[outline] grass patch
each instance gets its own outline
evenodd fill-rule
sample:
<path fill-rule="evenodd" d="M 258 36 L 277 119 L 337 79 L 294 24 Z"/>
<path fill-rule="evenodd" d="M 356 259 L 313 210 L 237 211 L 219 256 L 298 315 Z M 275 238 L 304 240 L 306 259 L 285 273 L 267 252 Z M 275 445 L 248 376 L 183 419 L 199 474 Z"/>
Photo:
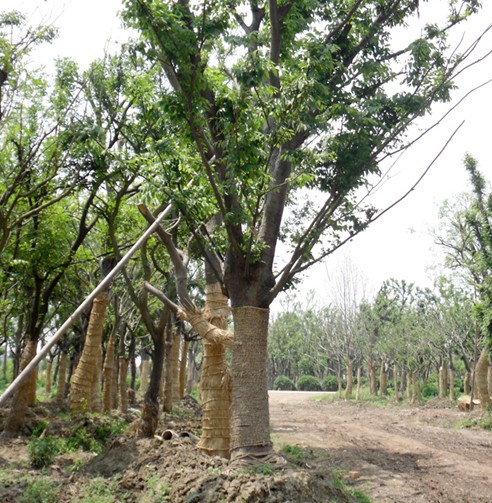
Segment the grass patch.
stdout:
<path fill-rule="evenodd" d="M 334 477 L 334 484 L 336 488 L 351 495 L 360 503 L 371 503 L 370 498 L 366 494 L 361 491 L 356 490 L 348 487 L 342 479 L 338 477 Z"/>
<path fill-rule="evenodd" d="M 280 452 L 287 461 L 296 464 L 302 464 L 306 458 L 306 454 L 304 450 L 300 446 L 294 445 L 284 444 L 280 450 Z"/>
<path fill-rule="evenodd" d="M 263 464 L 254 465 L 250 467 L 246 468 L 246 470 L 245 471 L 251 474 L 259 474 L 263 475 L 272 476 L 275 474 L 275 470 L 273 466 L 271 464 L 267 463 L 261 463 Z"/>
<path fill-rule="evenodd" d="M 48 477 L 34 481 L 30 480 L 24 490 L 22 495 L 18 499 L 19 503 L 56 503 L 58 500 L 58 494 L 60 489 L 60 485 L 54 484 Z"/>
<path fill-rule="evenodd" d="M 457 428 L 472 428 L 481 429 L 489 431 L 492 431 L 492 414 L 489 410 L 480 417 L 470 418 L 466 418 L 457 422 Z"/>

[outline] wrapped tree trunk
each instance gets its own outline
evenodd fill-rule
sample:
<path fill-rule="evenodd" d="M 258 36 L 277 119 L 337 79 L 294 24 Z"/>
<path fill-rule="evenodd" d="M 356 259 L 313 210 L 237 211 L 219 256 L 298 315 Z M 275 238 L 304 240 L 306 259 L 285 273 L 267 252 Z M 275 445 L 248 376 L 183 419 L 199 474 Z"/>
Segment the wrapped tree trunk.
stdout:
<path fill-rule="evenodd" d="M 230 376 L 225 357 L 226 353 L 224 344 L 217 342 L 210 342 L 203 339 L 203 358 L 200 383 L 200 392 L 202 404 L 202 434 L 198 446 L 202 450 L 211 455 L 216 455 L 229 458 L 230 439 L 231 385 Z M 211 324 L 220 329 L 226 330 L 229 311 L 227 298 L 223 293 L 220 283 L 206 284 L 206 292 L 205 317 Z"/>
<path fill-rule="evenodd" d="M 93 377 L 92 388 L 91 411 L 94 412 L 102 412 L 102 400 L 101 396 L 102 378 L 102 344 L 99 348 L 95 369 L 95 373 Z M 102 343 L 102 334 L 101 336 L 101 345 Z"/>
<path fill-rule="evenodd" d="M 38 373 L 38 367 L 36 367 L 30 374 L 26 381 L 26 385 L 28 388 L 28 406 L 33 406 L 36 402 L 36 388 Z M 34 356 L 36 355 L 36 350 Z M 34 345 L 37 346 L 37 344 Z"/>
<path fill-rule="evenodd" d="M 67 361 L 67 353 L 64 351 L 60 351 L 59 360 L 58 381 L 58 385 L 56 397 L 56 402 L 60 403 L 64 401 L 65 397 L 66 383 Z"/>
<path fill-rule="evenodd" d="M 353 389 L 353 360 L 350 356 L 349 358 L 349 362 L 347 368 L 347 380 L 345 392 L 345 400 L 349 400 L 351 398 Z"/>
<path fill-rule="evenodd" d="M 29 402 L 29 397 L 31 390 L 28 383 L 24 383 L 14 394 L 11 407 L 5 422 L 3 436 L 10 437 L 20 434 L 24 424 Z M 36 349 L 37 343 L 34 341 L 28 341 L 23 350 L 20 365 L 19 371 L 22 371 L 36 355 Z M 32 380 L 33 375 L 35 379 L 36 374 L 34 370 L 33 370 L 27 380 Z"/>
<path fill-rule="evenodd" d="M 52 381 L 51 383 L 52 375 L 52 363 L 51 361 L 47 361 L 45 372 L 45 391 L 48 398 L 51 393 L 52 383 Z"/>
<path fill-rule="evenodd" d="M 406 373 L 406 390 L 407 400 L 410 401 L 411 401 L 412 397 L 412 375 L 408 370 Z"/>
<path fill-rule="evenodd" d="M 140 379 L 139 395 L 144 396 L 148 388 L 149 384 L 149 380 L 151 369 L 151 363 L 148 359 L 146 360 L 142 360 L 141 364 Z"/>
<path fill-rule="evenodd" d="M 256 459 L 271 452 L 272 446 L 270 439 L 267 381 L 267 338 L 268 332 L 269 310 L 250 306 L 233 308 L 234 330 L 234 347 L 232 359 L 232 406 L 231 429 L 231 461 L 238 461 L 245 457 L 254 456 Z"/>
<path fill-rule="evenodd" d="M 481 352 L 480 356 L 477 362 L 475 369 L 475 380 L 476 388 L 481 407 L 484 410 L 489 410 L 491 405 L 489 392 L 488 391 L 487 381 L 488 373 L 488 348 L 484 347 Z"/>
<path fill-rule="evenodd" d="M 113 387 L 115 370 L 115 340 L 114 336 L 111 336 L 108 341 L 107 345 L 103 371 L 103 412 L 107 414 L 111 412 L 112 406 Z"/>
<path fill-rule="evenodd" d="M 109 296 L 107 292 L 102 292 L 94 298 L 83 351 L 76 369 L 72 378 L 70 397 L 70 410 L 72 414 L 80 413 L 92 410 L 93 392 L 93 387 L 98 371 L 97 367 L 100 361 L 103 328 L 106 311 L 109 300 Z"/>

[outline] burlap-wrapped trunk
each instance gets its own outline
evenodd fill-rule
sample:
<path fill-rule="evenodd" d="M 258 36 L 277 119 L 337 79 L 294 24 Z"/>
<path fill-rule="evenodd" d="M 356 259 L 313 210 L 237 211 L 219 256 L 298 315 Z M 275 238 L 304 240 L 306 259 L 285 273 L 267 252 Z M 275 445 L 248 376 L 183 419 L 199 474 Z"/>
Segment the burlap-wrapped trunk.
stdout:
<path fill-rule="evenodd" d="M 232 405 L 231 428 L 231 461 L 239 460 L 244 456 L 258 456 L 271 452 L 272 445 L 270 440 L 269 423 L 267 367 L 267 345 L 269 310 L 255 307 L 241 307 L 233 309 L 234 329 L 234 339 L 232 363 Z"/>
<path fill-rule="evenodd" d="M 77 367 L 73 375 L 72 379 L 70 395 L 70 410 L 72 414 L 76 413 L 80 413 L 92 410 L 94 395 L 93 386 L 95 382 L 100 374 L 101 350 L 103 328 L 106 311 L 109 300 L 109 296 L 106 292 L 102 292 L 95 297 L 93 303 L 85 340 L 84 348 Z"/>

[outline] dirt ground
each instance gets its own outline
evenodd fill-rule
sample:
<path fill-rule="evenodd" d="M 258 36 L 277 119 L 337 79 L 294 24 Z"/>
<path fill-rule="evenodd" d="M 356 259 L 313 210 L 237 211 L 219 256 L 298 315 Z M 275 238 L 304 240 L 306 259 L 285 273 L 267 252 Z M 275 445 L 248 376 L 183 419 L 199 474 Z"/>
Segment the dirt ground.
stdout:
<path fill-rule="evenodd" d="M 274 434 L 280 441 L 313 449 L 316 454 L 316 462 L 340 471 L 350 485 L 362 491 L 375 502 L 420 502 L 465 503 L 492 502 L 492 432 L 478 429 L 457 429 L 455 424 L 471 414 L 447 406 L 443 401 L 434 401 L 422 406 L 375 407 L 367 404 L 319 399 L 320 393 L 270 392 L 271 421 Z M 349 476 L 349 472 L 353 472 L 354 480 Z M 475 418 L 481 412 L 474 411 Z"/>
<path fill-rule="evenodd" d="M 69 503 L 171 502 L 176 503 L 331 503 L 365 501 L 354 497 L 362 492 L 374 502 L 424 502 L 461 503 L 492 502 L 492 432 L 475 429 L 456 429 L 456 422 L 469 416 L 440 400 L 421 406 L 392 406 L 386 407 L 321 398 L 321 393 L 285 392 L 270 392 L 272 436 L 276 450 L 285 453 L 286 446 L 302 453 L 301 458 L 293 459 L 275 471 L 266 463 L 261 470 L 231 468 L 227 461 L 217 457 L 209 457 L 198 451 L 195 438 L 176 438 L 164 440 L 166 430 L 200 433 L 200 413 L 195 402 L 182 403 L 172 415 L 162 416 L 155 439 L 136 439 L 131 429 L 111 439 L 99 454 L 80 450 L 59 453 L 51 466 L 35 470 L 28 463 L 28 448 L 32 429 L 42 421 L 48 421 L 47 434 L 68 439 L 78 427 L 85 426 L 89 437 L 109 418 L 101 416 L 71 418 L 53 405 L 44 404 L 31 409 L 27 430 L 18 439 L 0 439 L 0 503 Z M 117 415 L 112 419 L 131 423 L 138 415 L 136 409 L 125 416 Z M 0 410 L 0 423 L 5 412 Z M 479 417 L 476 410 L 471 417 Z"/>

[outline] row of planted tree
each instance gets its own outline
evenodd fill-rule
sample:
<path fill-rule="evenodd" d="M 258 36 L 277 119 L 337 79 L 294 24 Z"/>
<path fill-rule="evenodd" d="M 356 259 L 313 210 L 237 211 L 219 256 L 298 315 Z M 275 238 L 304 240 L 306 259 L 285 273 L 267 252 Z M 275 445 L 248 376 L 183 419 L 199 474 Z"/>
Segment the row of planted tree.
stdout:
<path fill-rule="evenodd" d="M 121 407 L 126 407 L 125 374 L 130 366 L 131 390 L 136 379 L 135 359 L 149 356 L 153 363 L 139 430 L 146 435 L 155 430 L 161 391 L 168 408 L 176 382 L 176 360 L 185 366 L 186 340 L 197 335 L 203 340 L 200 388 L 204 414 L 201 448 L 239 460 L 271 454 L 267 384 L 267 347 L 270 305 L 306 269 L 333 253 L 387 210 L 370 204 L 371 188 L 384 171 L 379 164 L 415 142 L 405 136 L 413 122 L 430 111 L 432 103 L 449 100 L 454 79 L 474 50 L 459 54 L 446 44 L 447 33 L 480 8 L 476 1 L 464 0 L 462 9 L 451 3 L 449 17 L 420 31 L 423 35 L 410 43 L 392 32 L 409 21 L 420 22 L 418 2 L 322 2 L 281 2 L 195 3 L 166 0 L 124 0 L 123 17 L 127 26 L 138 31 L 139 38 L 125 44 L 119 53 L 95 62 L 83 71 L 70 58 L 56 61 L 52 79 L 30 59 L 36 46 L 54 39 L 54 28 L 28 26 L 19 12 L 0 13 L 0 345 L 13 360 L 16 374 L 74 310 L 107 275 L 165 206 L 172 205 L 166 220 L 122 268 L 120 276 L 97 294 L 88 310 L 57 343 L 47 360 L 58 362 L 56 372 L 63 379 L 66 353 L 70 408 L 75 412 L 112 408 L 116 387 L 120 388 Z M 420 292 L 411 310 L 393 308 L 391 292 L 381 296 L 377 309 L 362 304 L 357 322 L 326 307 L 317 331 L 324 334 L 314 344 L 333 371 L 360 366 L 364 357 L 374 370 L 378 361 L 418 375 L 425 367 L 429 332 L 419 317 L 428 307 Z M 491 311 L 492 287 L 485 282 L 490 276 L 490 225 L 481 218 L 467 218 L 464 228 L 482 233 L 471 261 L 483 302 L 478 332 L 489 338 L 492 330 L 483 323 Z M 5 431 L 12 435 L 21 429 L 34 387 L 26 382 L 15 391 Z M 272 350 L 272 372 L 288 374 L 297 357 L 289 339 Z M 451 345 L 440 357 L 452 354 L 461 340 L 463 357 L 471 360 L 467 343 L 452 331 L 446 333 Z M 316 331 L 296 343 L 303 356 Z M 226 348 L 231 347 L 231 380 L 226 365 Z M 228 330 L 227 317 L 232 314 L 234 334 Z M 287 256 L 277 253 L 282 240 Z M 61 382 L 57 392 L 67 397 Z"/>
<path fill-rule="evenodd" d="M 348 398 L 358 397 L 361 384 L 365 382 L 371 395 L 386 396 L 389 382 L 395 399 L 406 397 L 414 401 L 420 399 L 422 388 L 427 388 L 430 379 L 435 385 L 435 391 L 426 389 L 426 393 L 455 400 L 457 391 L 471 396 L 481 399 L 484 408 L 488 407 L 492 393 L 492 366 L 488 363 L 486 343 L 478 330 L 472 307 L 474 303 L 473 297 L 443 278 L 438 281 L 435 290 L 422 289 L 404 281 L 388 280 L 382 286 L 373 301 L 360 300 L 361 282 L 351 280 L 357 269 L 347 262 L 340 270 L 341 277 L 335 283 L 338 287 L 330 306 L 316 307 L 314 296 L 310 302 L 314 307 L 307 307 L 292 299 L 286 305 L 287 310 L 279 314 L 272 322 L 269 350 L 270 383 L 276 389 L 288 389 L 294 387 L 301 378 L 299 389 L 310 389 L 309 381 L 304 382 L 306 374 L 318 378 L 311 383 L 311 389 L 338 390 L 339 395 Z"/>

